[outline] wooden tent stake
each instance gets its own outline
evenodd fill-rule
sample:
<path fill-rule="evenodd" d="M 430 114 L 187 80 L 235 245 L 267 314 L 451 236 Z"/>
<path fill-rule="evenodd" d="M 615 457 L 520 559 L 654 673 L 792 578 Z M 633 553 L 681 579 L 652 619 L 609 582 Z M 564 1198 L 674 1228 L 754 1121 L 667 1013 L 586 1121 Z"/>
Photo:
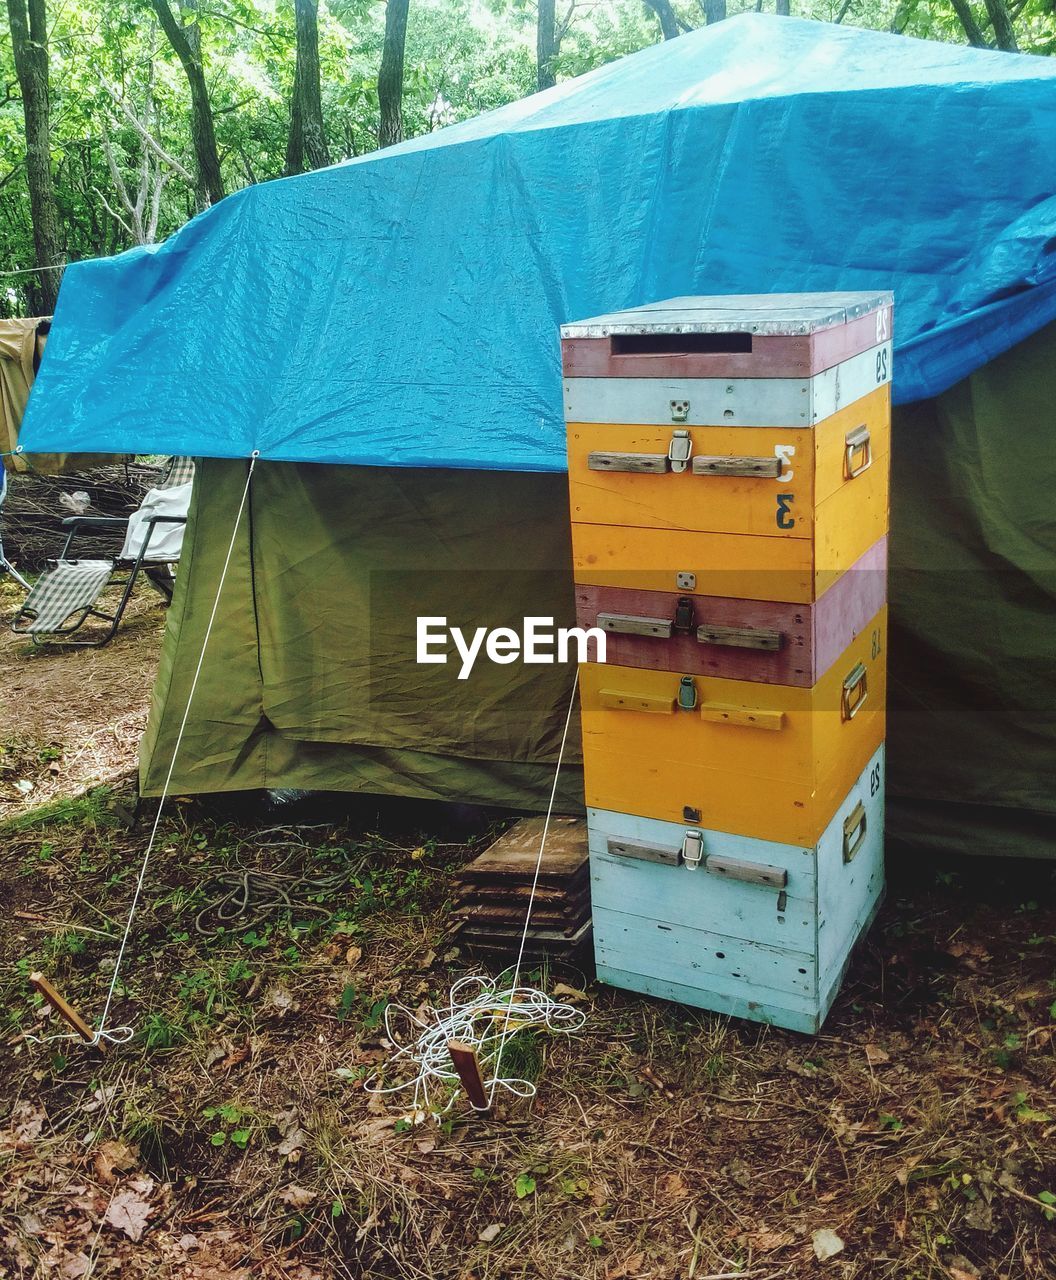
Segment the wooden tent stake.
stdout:
<path fill-rule="evenodd" d="M 490 1104 L 486 1093 L 476 1049 L 470 1045 L 453 1039 L 446 1042 L 457 1074 L 475 1110 L 483 1112 L 490 1110 Z"/>
<path fill-rule="evenodd" d="M 28 981 L 34 987 L 69 1026 L 75 1030 L 85 1042 L 91 1045 L 101 1053 L 106 1052 L 102 1040 L 94 1044 L 95 1034 L 92 1029 L 79 1014 L 52 985 L 42 973 L 34 972 L 29 975 Z"/>

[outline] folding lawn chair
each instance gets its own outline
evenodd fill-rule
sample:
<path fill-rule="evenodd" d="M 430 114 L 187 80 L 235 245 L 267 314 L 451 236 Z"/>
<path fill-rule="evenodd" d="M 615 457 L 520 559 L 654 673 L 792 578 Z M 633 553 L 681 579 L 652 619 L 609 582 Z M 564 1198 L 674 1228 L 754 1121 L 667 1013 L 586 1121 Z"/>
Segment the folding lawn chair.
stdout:
<path fill-rule="evenodd" d="M 68 532 L 60 557 L 50 563 L 33 586 L 11 624 L 14 632 L 29 635 L 36 644 L 52 642 L 81 647 L 102 647 L 114 636 L 141 571 L 164 597 L 171 600 L 174 570 L 178 563 L 194 473 L 192 458 L 171 458 L 167 473 L 157 487 L 148 491 L 139 509 L 129 517 L 70 516 L 62 521 Z M 121 552 L 111 559 L 77 559 L 70 553 L 76 537 L 88 531 L 125 532 Z M 121 587 L 121 595 L 111 613 L 97 606 L 102 594 L 109 586 Z M 106 624 L 105 629 L 84 639 L 70 639 L 91 617 Z"/>

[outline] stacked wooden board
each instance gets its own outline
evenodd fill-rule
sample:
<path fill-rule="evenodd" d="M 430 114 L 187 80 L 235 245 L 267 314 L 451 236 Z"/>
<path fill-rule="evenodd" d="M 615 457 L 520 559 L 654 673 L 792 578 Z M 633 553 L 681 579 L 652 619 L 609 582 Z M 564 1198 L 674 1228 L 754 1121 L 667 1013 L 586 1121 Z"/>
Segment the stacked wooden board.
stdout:
<path fill-rule="evenodd" d="M 871 920 L 882 892 L 886 601 L 892 299 L 888 293 L 681 298 L 566 326 L 561 330 L 578 624 L 605 633 L 607 661 L 583 664 L 580 679 L 596 958 L 599 976 L 612 984 L 799 1030 L 817 1031 L 836 995 L 852 946 Z"/>
<path fill-rule="evenodd" d="M 532 886 L 544 828 L 544 818 L 522 818 L 461 872 L 456 887 L 456 912 L 462 919 L 458 940 L 474 952 L 516 956 L 529 907 L 532 903 L 524 953 L 527 960 L 571 959 L 586 940 L 590 930 L 590 898 L 587 829 L 584 819 L 557 815 L 550 819 L 533 902 Z"/>

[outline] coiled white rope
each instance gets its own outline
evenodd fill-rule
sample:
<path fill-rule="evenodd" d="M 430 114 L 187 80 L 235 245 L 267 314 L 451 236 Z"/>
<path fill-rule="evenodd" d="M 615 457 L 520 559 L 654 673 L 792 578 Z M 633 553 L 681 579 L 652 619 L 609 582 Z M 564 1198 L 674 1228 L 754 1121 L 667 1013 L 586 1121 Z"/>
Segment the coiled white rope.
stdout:
<path fill-rule="evenodd" d="M 537 1088 L 531 1080 L 501 1074 L 502 1057 L 509 1035 L 528 1028 L 569 1033 L 580 1030 L 586 1022 L 584 1012 L 533 987 L 510 985 L 479 975 L 468 975 L 453 983 L 447 1005 L 424 1018 L 403 1004 L 392 1003 L 386 1008 L 384 1022 L 386 1039 L 397 1048 L 386 1065 L 398 1072 L 408 1063 L 415 1069 L 410 1077 L 389 1085 L 381 1084 L 377 1075 L 364 1083 L 369 1092 L 381 1094 L 411 1093 L 410 1104 L 414 1120 L 446 1114 L 461 1094 L 460 1082 L 448 1048 L 451 1039 L 469 1044 L 477 1051 L 485 1086 L 491 1098 L 500 1087 L 517 1097 L 533 1097 Z M 399 1045 L 409 1029 L 414 1038 L 408 1044 Z"/>
<path fill-rule="evenodd" d="M 571 1033 L 581 1030 L 587 1021 L 584 1011 L 558 1001 L 542 990 L 520 985 L 520 974 L 577 688 L 574 680 L 566 714 L 554 776 L 534 870 L 533 878 L 512 979 L 504 983 L 505 969 L 496 980 L 480 974 L 470 974 L 453 983 L 446 1008 L 430 1010 L 425 1018 L 401 1003 L 387 1005 L 384 1020 L 387 1041 L 396 1048 L 385 1066 L 398 1074 L 410 1064 L 414 1073 L 390 1085 L 382 1084 L 378 1074 L 363 1082 L 367 1091 L 382 1094 L 412 1093 L 412 1120 L 417 1121 L 447 1113 L 463 1091 L 448 1045 L 455 1040 L 476 1050 L 489 1107 L 493 1105 L 497 1090 L 503 1089 L 517 1097 L 534 1097 L 537 1088 L 532 1081 L 502 1074 L 504 1053 L 510 1036 L 529 1029 Z M 403 1045 L 400 1040 L 409 1027 L 414 1038 Z"/>

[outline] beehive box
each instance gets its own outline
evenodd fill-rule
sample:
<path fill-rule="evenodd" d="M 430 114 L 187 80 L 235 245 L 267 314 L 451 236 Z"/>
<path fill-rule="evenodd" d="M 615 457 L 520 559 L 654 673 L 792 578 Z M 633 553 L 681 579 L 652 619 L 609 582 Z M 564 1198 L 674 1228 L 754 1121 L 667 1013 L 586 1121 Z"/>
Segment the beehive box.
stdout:
<path fill-rule="evenodd" d="M 834 997 L 851 950 L 879 903 L 883 880 L 883 784 L 892 302 L 889 293 L 684 298 L 565 326 L 562 344 L 577 622 L 605 633 L 606 662 L 581 665 L 580 688 L 596 958 L 599 977 L 621 987 L 809 1032 L 818 1030 Z"/>
<path fill-rule="evenodd" d="M 886 603 L 887 537 L 881 538 L 814 603 L 800 604 L 577 584 L 575 593 L 578 626 L 599 629 L 606 633 L 606 661 L 613 664 L 770 683 L 809 687 L 819 680 Z"/>
<path fill-rule="evenodd" d="M 807 845 L 750 839 L 723 832 L 596 809 L 587 810 L 597 976 L 611 985 L 804 1032 L 818 1031 L 841 983 L 852 949 L 873 918 L 883 894 L 883 806 L 884 748 L 881 744 L 843 798 L 816 843 Z"/>
<path fill-rule="evenodd" d="M 890 295 L 797 295 L 740 299 L 688 299 L 564 326 L 565 396 L 575 578 L 579 584 L 800 603 L 813 601 L 887 532 L 890 423 Z M 602 376 L 581 376 L 582 368 L 603 371 Z"/>
<path fill-rule="evenodd" d="M 591 663 L 580 666 L 580 682 L 586 804 L 668 821 L 687 821 L 740 835 L 798 844 L 814 845 L 839 802 L 885 736 L 886 606 L 814 686 L 807 688 Z"/>

